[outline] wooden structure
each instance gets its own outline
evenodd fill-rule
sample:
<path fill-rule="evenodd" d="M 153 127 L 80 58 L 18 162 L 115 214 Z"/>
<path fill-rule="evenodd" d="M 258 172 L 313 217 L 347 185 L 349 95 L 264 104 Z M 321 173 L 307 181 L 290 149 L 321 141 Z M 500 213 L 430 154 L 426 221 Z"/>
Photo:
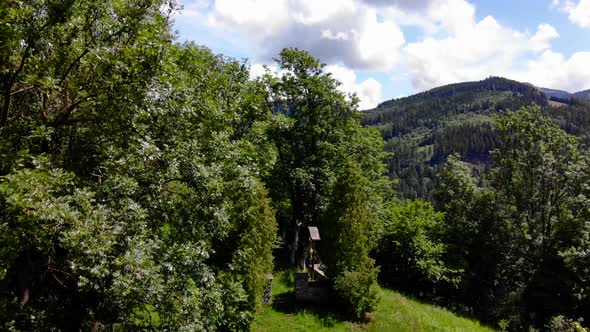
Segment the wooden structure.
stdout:
<path fill-rule="evenodd" d="M 294 277 L 295 281 L 295 296 L 297 301 L 302 302 L 320 302 L 329 298 L 330 290 L 325 273 L 320 269 L 321 263 L 316 247 L 317 242 L 321 240 L 318 228 L 313 226 L 307 227 L 309 234 L 309 247 L 307 264 L 305 264 L 306 272 L 295 273 Z"/>
<path fill-rule="evenodd" d="M 309 272 L 311 280 L 326 279 L 325 273 L 320 269 L 320 261 L 318 253 L 317 255 L 316 242 L 321 240 L 318 228 L 314 226 L 308 226 L 309 236 L 309 258 L 308 263 L 306 267 Z"/>

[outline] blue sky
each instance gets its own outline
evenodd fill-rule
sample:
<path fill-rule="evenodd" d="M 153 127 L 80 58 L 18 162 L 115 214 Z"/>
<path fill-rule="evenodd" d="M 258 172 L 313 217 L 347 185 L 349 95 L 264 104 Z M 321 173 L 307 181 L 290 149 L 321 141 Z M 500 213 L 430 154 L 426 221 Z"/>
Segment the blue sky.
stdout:
<path fill-rule="evenodd" d="M 590 0 L 506 0 L 484 1 L 454 0 L 179 0 L 183 8 L 175 17 L 175 26 L 180 41 L 191 40 L 208 47 L 217 53 L 240 59 L 248 58 L 253 76 L 262 73 L 262 65 L 267 65 L 274 71 L 272 58 L 284 47 L 298 47 L 309 51 L 327 65 L 326 69 L 342 82 L 341 90 L 357 93 L 361 100 L 361 108 L 370 108 L 382 101 L 426 90 L 444 84 L 472 80 L 479 80 L 492 75 L 502 76 L 542 86 L 561 89 L 573 92 L 590 88 Z"/>

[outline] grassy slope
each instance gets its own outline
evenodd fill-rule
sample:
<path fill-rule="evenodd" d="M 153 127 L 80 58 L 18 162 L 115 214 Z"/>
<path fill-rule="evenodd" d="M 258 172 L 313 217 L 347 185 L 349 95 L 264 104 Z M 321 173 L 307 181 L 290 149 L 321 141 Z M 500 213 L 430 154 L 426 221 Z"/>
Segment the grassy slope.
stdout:
<path fill-rule="evenodd" d="M 481 326 L 478 322 L 457 316 L 442 308 L 418 302 L 410 299 L 394 291 L 384 289 L 380 289 L 381 300 L 374 314 L 374 318 L 369 324 L 358 324 L 338 320 L 331 315 L 319 314 L 309 310 L 278 310 L 272 307 L 267 307 L 258 314 L 252 325 L 252 332 L 265 332 L 278 331 L 282 332 L 301 331 L 415 331 L 450 331 L 489 332 L 494 331 L 487 327 Z M 273 285 L 273 296 L 277 298 L 287 298 L 292 290 L 282 278 L 276 278 Z"/>

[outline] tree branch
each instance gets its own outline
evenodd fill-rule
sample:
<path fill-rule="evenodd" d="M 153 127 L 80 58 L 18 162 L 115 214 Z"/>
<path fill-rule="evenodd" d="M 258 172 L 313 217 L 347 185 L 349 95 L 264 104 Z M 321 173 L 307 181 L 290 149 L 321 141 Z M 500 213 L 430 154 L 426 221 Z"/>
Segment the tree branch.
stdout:
<path fill-rule="evenodd" d="M 33 85 L 31 86 L 29 86 L 18 90 L 13 92 L 11 92 L 11 96 L 18 95 L 16 94 L 22 93 L 35 88 L 37 86 Z"/>
<path fill-rule="evenodd" d="M 85 48 L 83 52 L 72 62 L 62 76 L 60 80 L 60 85 L 64 82 L 67 77 L 76 64 L 87 54 L 91 51 L 87 48 Z"/>
<path fill-rule="evenodd" d="M 4 98 L 4 103 L 0 115 L 0 128 L 2 128 L 6 125 L 10 106 L 12 93 L 12 89 L 18 76 L 23 69 L 26 62 L 30 54 L 30 45 L 28 45 L 21 59 L 19 66 L 11 76 L 7 83 L 5 87 L 3 96 Z"/>

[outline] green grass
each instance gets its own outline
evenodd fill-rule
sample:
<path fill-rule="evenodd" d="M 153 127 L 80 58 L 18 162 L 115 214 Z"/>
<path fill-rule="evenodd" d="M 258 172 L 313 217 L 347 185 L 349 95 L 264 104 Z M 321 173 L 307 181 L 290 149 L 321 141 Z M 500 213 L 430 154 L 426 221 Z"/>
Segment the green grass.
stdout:
<path fill-rule="evenodd" d="M 455 315 L 447 310 L 436 306 L 422 303 L 408 298 L 392 290 L 379 289 L 381 301 L 373 314 L 373 319 L 368 323 L 356 323 L 340 320 L 334 315 L 322 310 L 314 309 L 297 308 L 291 303 L 287 308 L 278 306 L 265 308 L 256 316 L 252 326 L 252 332 L 268 332 L 277 331 L 281 332 L 302 331 L 415 331 L 449 331 L 490 332 L 495 330 L 484 326 L 475 321 Z M 292 288 L 287 274 L 277 274 L 273 284 L 273 295 L 276 303 L 286 299 L 292 300 L 291 294 Z"/>

